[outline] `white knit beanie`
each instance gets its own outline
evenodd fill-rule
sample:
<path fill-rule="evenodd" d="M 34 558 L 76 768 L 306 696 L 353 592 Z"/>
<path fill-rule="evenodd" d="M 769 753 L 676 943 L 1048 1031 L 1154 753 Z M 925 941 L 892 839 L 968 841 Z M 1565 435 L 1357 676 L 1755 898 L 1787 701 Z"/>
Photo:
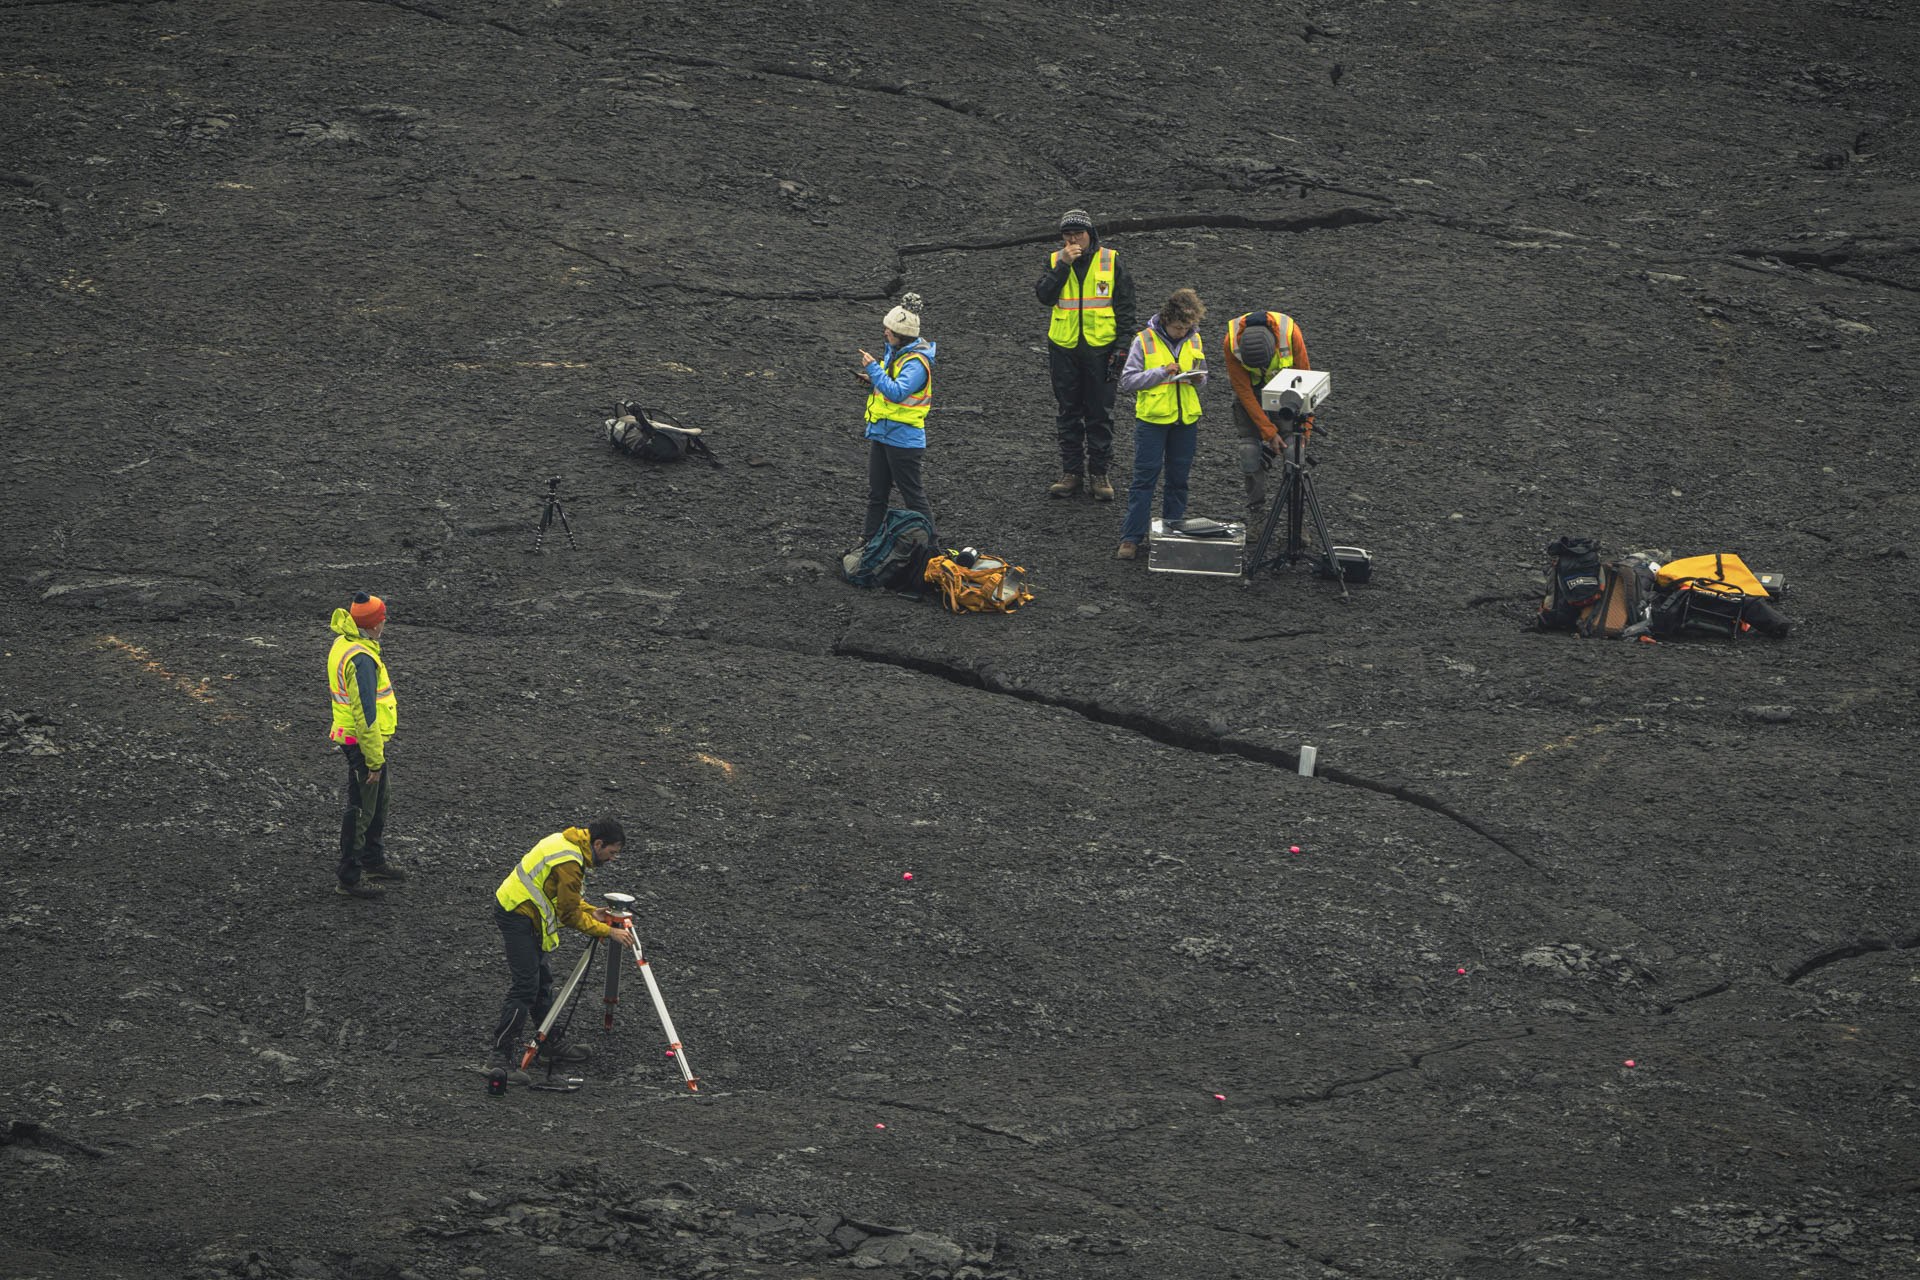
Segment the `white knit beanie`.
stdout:
<path fill-rule="evenodd" d="M 910 337 L 918 337 L 920 333 L 920 317 L 903 306 L 895 306 L 885 317 L 883 323 L 886 328 L 901 336 Z"/>

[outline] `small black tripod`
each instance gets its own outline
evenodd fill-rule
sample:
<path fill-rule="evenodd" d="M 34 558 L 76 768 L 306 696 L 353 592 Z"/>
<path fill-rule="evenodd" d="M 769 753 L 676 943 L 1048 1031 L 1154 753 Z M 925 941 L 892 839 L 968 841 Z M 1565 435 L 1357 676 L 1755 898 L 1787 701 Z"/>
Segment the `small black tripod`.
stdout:
<path fill-rule="evenodd" d="M 557 518 L 566 535 L 570 550 L 578 550 L 558 489 L 560 478 L 556 476 L 548 479 L 546 492 L 543 496 L 543 507 L 532 551 L 536 554 L 540 553 L 545 536 Z"/>
<path fill-rule="evenodd" d="M 1294 564 L 1310 554 L 1305 549 L 1304 522 L 1310 513 L 1320 545 L 1315 572 L 1338 582 L 1344 598 L 1350 598 L 1320 506 L 1304 453 L 1305 433 L 1296 429 L 1284 435 L 1279 486 L 1264 523 L 1257 543 L 1247 561 L 1246 577 L 1265 569 L 1277 570 L 1281 563 Z M 1269 550 L 1283 518 L 1287 529 L 1285 546 L 1270 555 Z"/>

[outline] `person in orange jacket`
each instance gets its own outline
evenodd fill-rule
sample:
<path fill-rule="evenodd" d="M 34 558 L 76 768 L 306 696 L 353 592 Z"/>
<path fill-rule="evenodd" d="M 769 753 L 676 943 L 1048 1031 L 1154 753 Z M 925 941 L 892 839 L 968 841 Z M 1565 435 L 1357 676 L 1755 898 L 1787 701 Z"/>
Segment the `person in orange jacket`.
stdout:
<path fill-rule="evenodd" d="M 1311 370 L 1304 334 L 1292 317 L 1276 311 L 1247 313 L 1229 322 L 1224 339 L 1227 371 L 1234 393 L 1232 417 L 1241 438 L 1240 455 L 1245 481 L 1246 503 L 1251 518 L 1257 519 L 1266 508 L 1267 471 L 1282 445 L 1277 427 L 1264 412 L 1259 395 L 1262 387 L 1284 369 Z M 1307 419 L 1306 430 L 1310 438 L 1313 420 Z"/>

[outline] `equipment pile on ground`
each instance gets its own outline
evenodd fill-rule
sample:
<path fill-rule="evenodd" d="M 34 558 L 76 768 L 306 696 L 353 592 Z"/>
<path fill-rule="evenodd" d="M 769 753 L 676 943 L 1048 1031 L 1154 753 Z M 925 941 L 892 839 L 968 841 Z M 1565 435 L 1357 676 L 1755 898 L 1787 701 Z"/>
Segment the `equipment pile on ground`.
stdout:
<path fill-rule="evenodd" d="M 1533 622 L 1536 629 L 1568 631 L 1587 637 L 1635 639 L 1706 635 L 1735 639 L 1752 632 L 1785 639 L 1792 623 L 1770 603 L 1785 594 L 1784 575 L 1752 572 L 1737 554 L 1710 553 L 1659 564 L 1642 555 L 1604 562 L 1596 539 L 1564 536 L 1548 545 L 1550 585 Z"/>

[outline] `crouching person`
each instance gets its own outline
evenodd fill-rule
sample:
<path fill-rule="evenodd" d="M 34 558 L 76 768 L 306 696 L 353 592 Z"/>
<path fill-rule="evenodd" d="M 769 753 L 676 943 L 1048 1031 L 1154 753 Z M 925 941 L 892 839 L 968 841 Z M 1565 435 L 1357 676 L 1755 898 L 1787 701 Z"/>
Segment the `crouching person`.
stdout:
<path fill-rule="evenodd" d="M 606 817 L 585 828 L 569 827 L 542 840 L 529 851 L 496 889 L 495 922 L 500 931 L 511 979 L 490 1044 L 489 1070 L 501 1069 L 512 1083 L 530 1084 L 530 1077 L 520 1068 L 518 1047 L 552 1008 L 553 985 L 548 956 L 559 944 L 559 927 L 564 924 L 593 939 L 608 938 L 620 946 L 633 946 L 631 928 L 611 926 L 606 910 L 590 907 L 580 897 L 587 869 L 612 864 L 623 850 L 624 832 L 621 822 Z M 578 1062 L 590 1056 L 588 1048 L 550 1041 L 543 1049 L 541 1061 Z"/>

